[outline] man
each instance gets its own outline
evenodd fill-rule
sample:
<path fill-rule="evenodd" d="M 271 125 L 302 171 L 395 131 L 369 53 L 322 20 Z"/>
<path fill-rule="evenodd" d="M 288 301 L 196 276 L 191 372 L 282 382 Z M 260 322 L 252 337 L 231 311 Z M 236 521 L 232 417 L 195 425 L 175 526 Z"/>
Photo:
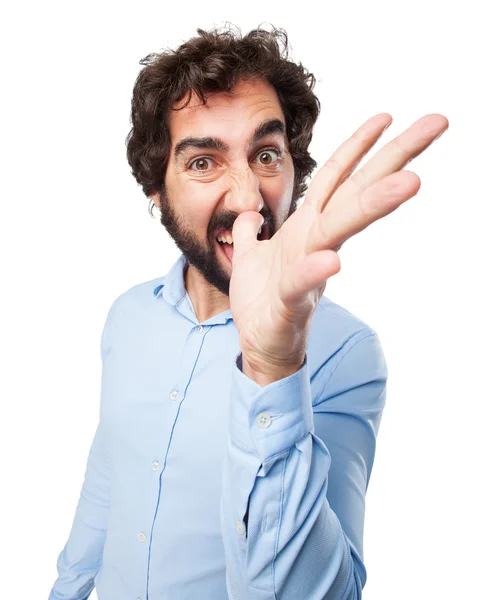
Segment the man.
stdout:
<path fill-rule="evenodd" d="M 312 129 L 319 113 L 312 74 L 288 60 L 286 34 L 258 29 L 243 37 L 232 30 L 203 32 L 175 50 L 148 56 L 134 87 L 128 157 L 134 176 L 161 212 L 163 224 L 183 253 L 167 275 L 132 287 L 112 302 L 101 338 L 102 378 L 100 419 L 89 457 L 85 479 L 70 536 L 58 560 L 58 575 L 49 600 L 86 599 L 96 585 L 99 600 L 283 600 L 360 599 L 367 577 L 362 553 L 365 497 L 374 459 L 376 438 L 385 401 L 387 369 L 377 334 L 369 326 L 324 296 L 327 279 L 341 270 L 337 252 L 345 241 L 416 194 L 421 180 L 403 167 L 448 128 L 443 115 L 426 115 L 375 154 L 356 174 L 352 171 L 393 120 L 387 112 L 371 118 L 343 143 L 312 181 L 301 208 L 296 206 L 315 163 L 308 152 Z"/>

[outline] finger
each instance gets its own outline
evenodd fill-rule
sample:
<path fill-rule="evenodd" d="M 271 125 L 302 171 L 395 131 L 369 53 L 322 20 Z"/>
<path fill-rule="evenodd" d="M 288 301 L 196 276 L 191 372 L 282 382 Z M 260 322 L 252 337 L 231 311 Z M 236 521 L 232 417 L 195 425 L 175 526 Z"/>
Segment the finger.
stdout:
<path fill-rule="evenodd" d="M 255 211 L 246 211 L 238 216 L 233 225 L 232 234 L 234 248 L 233 263 L 235 257 L 250 250 L 257 245 L 258 230 L 264 222 L 264 217 L 259 213 Z"/>
<path fill-rule="evenodd" d="M 324 210 L 342 211 L 347 210 L 351 198 L 360 194 L 377 181 L 403 168 L 431 145 L 433 141 L 447 129 L 449 124 L 445 116 L 438 114 L 430 114 L 419 119 L 401 134 L 389 142 L 370 158 L 368 162 L 364 164 L 362 168 L 346 180 L 333 195 Z"/>
<path fill-rule="evenodd" d="M 324 250 L 315 252 L 306 256 L 296 265 L 290 277 L 281 278 L 280 287 L 280 297 L 285 304 L 291 306 L 292 304 L 304 302 L 306 294 L 324 284 L 328 278 L 334 275 L 340 271 L 341 267 L 340 259 L 338 254 L 331 250 Z"/>
<path fill-rule="evenodd" d="M 314 204 L 317 210 L 321 212 L 329 199 L 334 192 L 341 184 L 354 170 L 366 153 L 372 148 L 392 122 L 392 116 L 387 113 L 381 113 L 369 119 L 347 140 L 339 147 L 317 173 L 311 182 L 304 202 Z"/>
<path fill-rule="evenodd" d="M 325 211 L 319 215 L 310 232 L 306 246 L 306 253 L 313 252 L 325 247 L 337 249 L 338 245 L 342 245 L 348 239 L 365 228 L 372 223 L 396 210 L 399 206 L 418 193 L 421 185 L 420 178 L 414 172 L 402 170 L 389 175 L 372 185 L 364 191 L 349 199 L 347 210 Z"/>

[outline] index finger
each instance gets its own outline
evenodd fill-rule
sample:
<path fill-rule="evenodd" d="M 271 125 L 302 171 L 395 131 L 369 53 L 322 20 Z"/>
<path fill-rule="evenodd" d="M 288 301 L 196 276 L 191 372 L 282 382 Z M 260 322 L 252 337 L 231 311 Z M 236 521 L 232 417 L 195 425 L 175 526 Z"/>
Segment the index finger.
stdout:
<path fill-rule="evenodd" d="M 440 114 L 431 114 L 422 117 L 416 121 L 407 129 L 380 149 L 365 163 L 361 169 L 349 177 L 336 191 L 328 202 L 327 209 L 336 211 L 346 210 L 351 199 L 361 194 L 370 186 L 387 176 L 402 169 L 431 145 L 448 127 L 449 123 L 446 117 Z"/>
<path fill-rule="evenodd" d="M 375 144 L 392 122 L 392 116 L 388 113 L 380 113 L 370 118 L 364 123 L 344 142 L 338 147 L 332 155 L 316 174 L 309 186 L 305 200 L 306 205 L 311 204 L 319 213 L 323 210 L 333 193 L 354 170 L 364 156 Z"/>

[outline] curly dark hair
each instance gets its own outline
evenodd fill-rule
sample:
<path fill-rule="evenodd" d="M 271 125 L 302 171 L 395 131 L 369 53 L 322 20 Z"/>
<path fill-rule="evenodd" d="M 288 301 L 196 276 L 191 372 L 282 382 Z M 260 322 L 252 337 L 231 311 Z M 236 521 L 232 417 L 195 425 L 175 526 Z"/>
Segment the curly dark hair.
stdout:
<path fill-rule="evenodd" d="M 272 27 L 271 31 L 258 28 L 243 36 L 238 28 L 229 26 L 208 31 L 197 29 L 198 36 L 190 39 L 174 50 L 170 49 L 148 55 L 139 62 L 145 66 L 140 72 L 135 82 L 131 105 L 131 129 L 126 139 L 128 161 L 133 175 L 147 197 L 164 189 L 164 181 L 170 150 L 171 139 L 168 128 L 168 113 L 187 94 L 187 101 L 178 110 L 187 106 L 194 92 L 205 104 L 209 93 L 230 91 L 238 80 L 249 76 L 258 77 L 275 88 L 285 117 L 286 131 L 295 172 L 290 215 L 296 208 L 297 202 L 307 189 L 305 181 L 316 166 L 316 161 L 309 155 L 308 148 L 311 140 L 313 127 L 320 113 L 320 102 L 313 92 L 316 78 L 301 65 L 288 60 L 288 38 L 285 30 Z M 154 204 L 152 200 L 150 214 Z"/>

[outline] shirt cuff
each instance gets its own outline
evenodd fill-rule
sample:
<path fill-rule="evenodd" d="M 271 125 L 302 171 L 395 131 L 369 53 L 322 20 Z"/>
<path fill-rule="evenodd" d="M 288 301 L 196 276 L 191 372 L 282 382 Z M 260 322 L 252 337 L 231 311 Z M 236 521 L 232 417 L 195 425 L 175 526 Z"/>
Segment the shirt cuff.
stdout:
<path fill-rule="evenodd" d="M 314 430 L 314 426 L 309 371 L 307 355 L 301 369 L 289 376 L 264 386 L 259 385 L 242 372 L 242 352 L 236 356 L 232 377 L 230 416 L 230 432 L 233 439 L 247 450 L 257 454 L 263 464 L 271 460 L 277 455 L 286 452 L 296 443 Z"/>

